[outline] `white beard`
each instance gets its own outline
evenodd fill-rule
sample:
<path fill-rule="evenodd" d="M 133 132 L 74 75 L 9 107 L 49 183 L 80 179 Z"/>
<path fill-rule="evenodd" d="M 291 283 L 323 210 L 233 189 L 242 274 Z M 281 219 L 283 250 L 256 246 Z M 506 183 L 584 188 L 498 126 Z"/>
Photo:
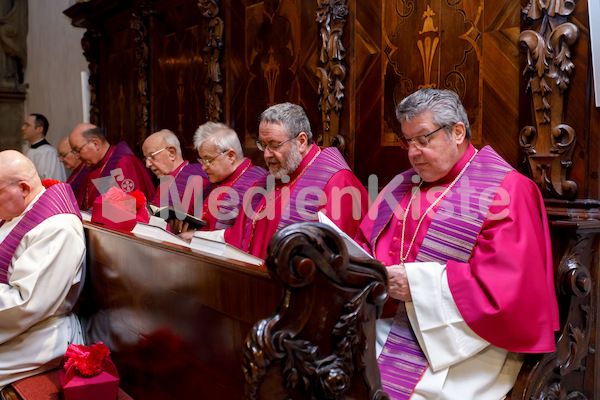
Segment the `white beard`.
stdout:
<path fill-rule="evenodd" d="M 269 170 L 272 176 L 277 179 L 282 179 L 284 176 L 289 175 L 295 171 L 299 166 L 303 158 L 295 143 L 293 143 L 288 153 L 278 167 L 274 168 L 269 165 Z M 276 158 L 270 158 L 266 161 L 270 162 L 273 161 L 277 162 Z"/>

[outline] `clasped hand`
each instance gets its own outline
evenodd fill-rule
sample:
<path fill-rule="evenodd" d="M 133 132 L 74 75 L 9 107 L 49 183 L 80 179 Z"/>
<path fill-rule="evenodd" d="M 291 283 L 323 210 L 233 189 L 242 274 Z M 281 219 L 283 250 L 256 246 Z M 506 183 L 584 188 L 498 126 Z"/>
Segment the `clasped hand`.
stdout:
<path fill-rule="evenodd" d="M 406 272 L 406 269 L 404 265 L 393 265 L 387 267 L 388 278 L 389 284 L 389 296 L 395 299 L 407 302 L 412 301 L 411 293 L 410 292 L 409 283 Z"/>
<path fill-rule="evenodd" d="M 172 233 L 176 234 L 185 240 L 190 242 L 194 234 L 194 230 L 189 229 L 188 223 L 182 220 L 176 219 L 170 219 L 168 221 L 170 229 Z"/>

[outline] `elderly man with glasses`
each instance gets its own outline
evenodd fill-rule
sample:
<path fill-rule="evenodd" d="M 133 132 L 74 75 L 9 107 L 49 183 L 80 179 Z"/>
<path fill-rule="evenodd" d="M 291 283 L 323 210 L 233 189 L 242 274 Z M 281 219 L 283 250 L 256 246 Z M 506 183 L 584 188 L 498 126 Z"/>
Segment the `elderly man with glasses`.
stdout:
<path fill-rule="evenodd" d="M 183 159 L 180 142 L 176 135 L 167 128 L 151 134 L 144 142 L 142 146 L 145 164 L 160 181 L 152 203 L 159 207 L 172 206 L 188 214 L 194 214 L 195 204 L 199 208 L 212 189 L 212 185 L 200 163 L 190 163 Z"/>
<path fill-rule="evenodd" d="M 20 153 L 12 150 L 0 152 L 0 317 L 2 327 L 0 331 L 0 388 L 19 379 L 59 367 L 69 344 L 83 344 L 82 330 L 78 318 L 72 311 L 78 300 L 84 281 L 85 239 L 80 214 L 72 190 L 67 184 L 57 183 L 45 189 L 32 161 Z"/>
<path fill-rule="evenodd" d="M 115 145 L 111 145 L 100 128 L 92 124 L 84 123 L 77 125 L 71 133 L 69 139 L 72 151 L 90 170 L 87 178 L 85 195 L 80 203 L 80 209 L 88 211 L 92 206 L 95 199 L 108 190 L 111 186 L 116 185 L 128 193 L 135 190 L 139 190 L 149 199 L 153 199 L 155 191 L 149 172 L 125 142 L 121 142 Z"/>
<path fill-rule="evenodd" d="M 260 118 L 257 146 L 264 154 L 264 159 L 270 173 L 262 178 L 249 193 L 244 210 L 233 227 L 224 232 L 225 241 L 260 258 L 265 258 L 268 244 L 273 234 L 283 227 L 296 222 L 318 220 L 317 212 L 322 211 L 340 228 L 351 236 L 355 234 L 361 219 L 368 209 L 368 195 L 363 185 L 355 176 L 337 148 L 321 148 L 313 142 L 313 137 L 308 117 L 302 107 L 291 103 L 281 103 L 273 106 L 264 111 Z"/>
<path fill-rule="evenodd" d="M 202 208 L 201 217 L 207 224 L 201 230 L 219 230 L 231 227 L 235 222 L 241 210 L 244 195 L 253 184 L 267 174 L 264 168 L 253 165 L 249 158 L 244 157 L 242 146 L 236 131 L 221 123 L 208 122 L 199 126 L 194 136 L 194 145 L 198 152 L 200 164 L 210 180 L 216 186 L 205 201 Z"/>
<path fill-rule="evenodd" d="M 488 145 L 478 151 L 470 142 L 471 131 L 466 112 L 457 94 L 449 90 L 423 88 L 402 100 L 395 111 L 403 132 L 400 141 L 413 168 L 397 176 L 383 189 L 360 226 L 356 241 L 388 267 L 389 299 L 377 324 L 377 354 L 384 390 L 394 399 L 504 399 L 514 384 L 523 362 L 524 353 L 552 352 L 555 348 L 555 331 L 558 327 L 558 311 L 553 280 L 553 267 L 549 231 L 543 200 L 536 184 L 516 171 Z"/>
<path fill-rule="evenodd" d="M 67 179 L 67 183 L 71 186 L 79 204 L 82 204 L 84 197 L 85 197 L 86 187 L 89 169 L 72 151 L 69 141 L 68 135 L 59 142 L 57 148 L 59 161 L 63 163 L 65 169 L 71 171 L 71 172 Z"/>

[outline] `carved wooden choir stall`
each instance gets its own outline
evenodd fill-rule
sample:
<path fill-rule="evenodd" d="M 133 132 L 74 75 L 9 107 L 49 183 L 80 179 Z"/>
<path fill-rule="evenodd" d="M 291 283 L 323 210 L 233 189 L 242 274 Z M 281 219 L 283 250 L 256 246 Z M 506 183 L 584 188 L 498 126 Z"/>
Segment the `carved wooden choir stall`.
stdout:
<path fill-rule="evenodd" d="M 239 133 L 246 154 L 259 164 L 264 164 L 254 145 L 260 112 L 276 102 L 291 101 L 305 107 L 319 145 L 339 147 L 362 183 L 381 187 L 410 164 L 397 143 L 399 128 L 393 109 L 404 96 L 426 86 L 456 90 L 468 111 L 475 146 L 491 145 L 511 164 L 535 180 L 543 192 L 551 224 L 556 284 L 562 322 L 555 353 L 529 357 L 512 394 L 512 399 L 600 399 L 600 371 L 596 361 L 599 287 L 598 279 L 600 216 L 598 171 L 600 166 L 600 111 L 594 105 L 587 1 L 477 0 L 416 2 L 391 0 L 360 1 L 356 0 L 92 0 L 75 4 L 65 11 L 74 25 L 85 29 L 82 47 L 90 68 L 91 121 L 105 127 L 111 141 L 125 140 L 139 153 L 141 143 L 150 133 L 167 127 L 178 134 L 187 159 L 196 159 L 191 140 L 196 127 L 207 120 L 224 121 Z M 115 331 L 116 361 L 133 396 L 141 383 L 162 394 L 160 379 L 178 379 L 215 388 L 223 399 L 241 395 L 241 363 L 243 355 L 247 397 L 266 398 L 259 382 L 266 372 L 283 365 L 283 374 L 263 381 L 270 390 L 289 381 L 295 389 L 326 379 L 325 387 L 355 387 L 355 379 L 329 369 L 326 376 L 318 371 L 332 361 L 314 350 L 311 335 L 272 331 L 288 320 L 288 309 L 303 306 L 282 302 L 274 319 L 266 319 L 278 305 L 282 280 L 287 286 L 284 292 L 290 301 L 325 284 L 320 280 L 347 264 L 342 251 L 327 253 L 337 240 L 311 227 L 305 232 L 290 232 L 290 241 L 324 243 L 326 255 L 297 254 L 281 245 L 287 263 L 270 263 L 278 280 L 270 279 L 266 272 L 134 241 L 150 270 L 126 252 L 112 254 L 98 250 L 124 242 L 122 237 L 95 227 L 87 230 L 98 267 L 100 308 L 90 326 L 103 319 Z M 363 311 L 372 317 L 384 292 L 379 276 L 361 278 L 363 285 L 373 285 L 369 292 L 357 291 L 353 296 L 369 298 Z M 190 375 L 169 375 L 177 366 L 153 362 L 173 351 L 190 357 L 169 360 Z M 341 308 L 355 304 L 347 291 L 335 304 Z M 345 326 L 328 325 L 342 343 Z M 319 338 L 332 357 L 333 338 Z M 369 377 L 363 393 L 378 393 Z M 163 252 L 170 255 L 168 264 L 156 264 Z M 222 357 L 205 343 L 218 343 Z M 230 376 L 223 384 L 213 378 L 220 374 Z M 362 327 L 369 341 L 370 322 Z M 312 318 L 324 311 L 313 308 Z M 357 264 L 347 271 L 351 279 Z M 242 339 L 250 332 L 247 348 Z M 307 321 L 307 333 L 315 327 Z"/>

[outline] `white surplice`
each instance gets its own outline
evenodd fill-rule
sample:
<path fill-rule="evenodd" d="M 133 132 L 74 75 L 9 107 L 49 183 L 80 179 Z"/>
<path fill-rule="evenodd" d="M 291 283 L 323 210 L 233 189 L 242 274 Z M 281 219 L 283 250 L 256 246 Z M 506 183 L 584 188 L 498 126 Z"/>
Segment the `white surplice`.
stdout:
<path fill-rule="evenodd" d="M 40 179 L 54 179 L 62 182 L 66 182 L 66 174 L 64 166 L 60 161 L 58 157 L 57 150 L 49 144 L 45 144 L 35 148 L 31 148 L 27 153 L 27 157 L 33 162 L 40 177 Z"/>
<path fill-rule="evenodd" d="M 410 400 L 502 400 L 513 386 L 523 363 L 524 355 L 510 352 L 492 345 L 471 330 L 461 316 L 451 294 L 446 275 L 446 265 L 433 262 L 405 263 L 412 301 L 406 303 L 406 311 L 418 341 L 429 363 Z M 377 320 L 377 355 L 378 357 L 391 329 L 393 318 Z"/>
<path fill-rule="evenodd" d="M 57 367 L 69 344 L 84 344 L 78 317 L 71 312 L 78 299 L 84 282 L 85 254 L 85 242 L 82 224 L 77 216 L 70 214 L 61 214 L 50 217 L 28 232 L 23 238 L 17 248 L 8 271 L 9 284 L 0 284 L 0 388 L 15 380 Z M 0 244 L 38 199 L 38 195 L 24 213 L 0 226 Z"/>

